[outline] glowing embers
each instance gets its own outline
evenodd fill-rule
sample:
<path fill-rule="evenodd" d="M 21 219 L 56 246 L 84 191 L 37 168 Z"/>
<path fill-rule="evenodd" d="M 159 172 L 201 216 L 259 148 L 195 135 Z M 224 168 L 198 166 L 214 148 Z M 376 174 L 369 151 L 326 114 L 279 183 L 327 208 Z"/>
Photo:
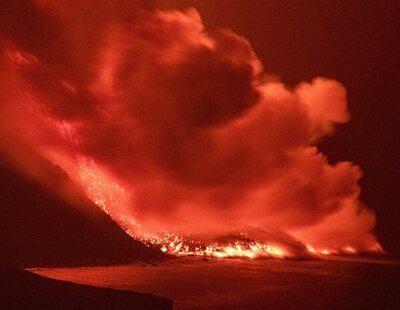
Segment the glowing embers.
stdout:
<path fill-rule="evenodd" d="M 367 250 L 361 251 L 350 245 L 338 248 L 316 248 L 310 245 L 306 245 L 304 251 L 280 244 L 272 242 L 263 242 L 252 239 L 245 234 L 238 234 L 234 237 L 227 235 L 225 240 L 219 238 L 214 240 L 204 240 L 193 238 L 189 235 L 183 236 L 167 233 L 160 236 L 152 235 L 141 236 L 140 240 L 150 246 L 154 246 L 159 247 L 161 251 L 167 254 L 178 256 L 195 256 L 221 258 L 250 258 L 248 259 L 259 258 L 293 259 L 302 258 L 322 258 L 325 256 L 357 255 L 361 253 L 383 253 L 382 248 L 371 248 Z"/>
<path fill-rule="evenodd" d="M 89 199 L 93 201 L 97 205 L 105 212 L 108 214 L 107 206 L 111 204 L 113 205 L 121 203 L 120 199 L 125 200 L 124 189 L 117 184 L 109 181 L 102 172 L 98 170 L 94 162 L 89 159 L 83 157 L 79 157 L 78 160 L 80 171 L 79 175 L 87 195 Z"/>
<path fill-rule="evenodd" d="M 328 248 L 326 247 L 316 248 L 310 245 L 306 246 L 308 252 L 312 255 L 320 257 L 327 256 L 332 256 L 339 255 L 337 256 L 346 255 L 357 255 L 361 253 L 362 254 L 381 254 L 385 252 L 383 250 L 379 243 L 377 242 L 367 249 L 362 250 L 362 251 L 350 245 L 338 248 Z"/>
<path fill-rule="evenodd" d="M 79 168 L 79 174 L 80 182 L 84 189 L 88 198 L 98 206 L 123 228 L 127 233 L 133 237 L 136 237 L 136 231 L 140 226 L 129 213 L 127 209 L 131 202 L 130 194 L 120 185 L 104 172 L 103 173 L 91 159 L 78 155 L 77 160 Z"/>
<path fill-rule="evenodd" d="M 167 233 L 161 236 L 149 236 L 142 238 L 142 241 L 151 245 L 157 245 L 165 253 L 178 256 L 198 256 L 222 258 L 231 257 L 258 258 L 256 257 L 286 258 L 294 256 L 280 246 L 258 242 L 254 240 L 239 238 L 235 241 L 199 241 L 191 238 L 189 234 L 185 237 Z"/>

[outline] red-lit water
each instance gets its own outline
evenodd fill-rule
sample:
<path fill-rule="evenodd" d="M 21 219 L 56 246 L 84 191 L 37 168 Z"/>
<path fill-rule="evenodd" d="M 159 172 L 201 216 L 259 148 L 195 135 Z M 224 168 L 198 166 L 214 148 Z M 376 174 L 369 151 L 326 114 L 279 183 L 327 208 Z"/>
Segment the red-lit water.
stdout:
<path fill-rule="evenodd" d="M 173 299 L 175 309 L 367 309 L 399 309 L 400 303 L 400 264 L 380 261 L 371 261 L 356 259 L 298 261 L 286 260 L 211 259 L 207 261 L 194 257 L 177 259 L 158 264 L 136 264 L 120 266 L 63 268 L 34 268 L 33 271 L 44 276 L 85 284 L 151 293 Z"/>

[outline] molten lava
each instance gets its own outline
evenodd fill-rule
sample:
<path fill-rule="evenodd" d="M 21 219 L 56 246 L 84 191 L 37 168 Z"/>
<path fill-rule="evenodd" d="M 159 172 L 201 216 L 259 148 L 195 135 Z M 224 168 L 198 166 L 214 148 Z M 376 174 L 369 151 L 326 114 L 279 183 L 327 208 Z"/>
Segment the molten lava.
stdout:
<path fill-rule="evenodd" d="M 170 233 L 164 233 L 157 235 L 144 232 L 139 224 L 131 217 L 126 217 L 121 210 L 129 201 L 128 195 L 122 186 L 112 181 L 106 174 L 102 173 L 96 165 L 89 159 L 82 157 L 78 157 L 78 162 L 80 170 L 80 181 L 89 198 L 105 212 L 111 216 L 129 235 L 136 239 L 141 241 L 151 247 L 157 246 L 163 253 L 179 256 L 193 256 L 223 258 L 231 257 L 252 259 L 265 257 L 278 259 L 304 257 L 304 253 L 297 253 L 289 250 L 284 246 L 276 245 L 266 242 L 262 242 L 255 240 L 243 233 L 238 234 L 235 241 L 216 242 L 214 241 L 203 241 L 200 239 L 194 239 L 189 235 L 183 236 Z M 343 255 L 353 255 L 358 254 L 358 250 L 351 246 L 347 246 L 340 248 L 315 248 L 310 245 L 305 245 L 308 256 Z M 375 243 L 367 252 L 383 252 L 379 243 Z"/>

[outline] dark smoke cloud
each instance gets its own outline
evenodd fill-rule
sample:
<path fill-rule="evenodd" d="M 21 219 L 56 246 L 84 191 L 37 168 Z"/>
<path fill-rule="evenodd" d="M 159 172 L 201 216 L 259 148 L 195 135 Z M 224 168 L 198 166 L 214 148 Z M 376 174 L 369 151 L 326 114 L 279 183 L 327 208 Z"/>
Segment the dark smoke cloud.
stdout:
<path fill-rule="evenodd" d="M 8 2 L 0 17 L 4 59 L 2 66 L 1 81 L 7 81 L 6 75 L 16 77 L 12 85 L 18 94 L 2 93 L 2 109 L 10 116 L 2 122 L 2 135 L 10 127 L 16 139 L 24 140 L 24 132 L 35 129 L 26 143 L 74 175 L 74 152 L 90 158 L 133 193 L 130 209 L 147 230 L 187 231 L 196 232 L 224 231 L 250 226 L 279 230 L 294 234 L 302 241 L 325 245 L 342 246 L 350 244 L 366 248 L 373 243 L 374 214 L 359 203 L 361 170 L 348 161 L 332 165 L 315 146 L 321 138 L 332 135 L 336 125 L 349 121 L 345 89 L 339 82 L 319 77 L 308 83 L 304 82 L 292 89 L 277 81 L 269 81 L 265 76 L 262 65 L 245 39 L 228 30 L 206 31 L 196 10 L 163 12 L 155 10 L 149 2 L 119 1 L 22 1 Z M 16 122 L 31 104 L 20 92 L 25 92 L 41 107 L 24 122 Z M 76 145 L 68 145 L 53 123 L 68 125 Z"/>

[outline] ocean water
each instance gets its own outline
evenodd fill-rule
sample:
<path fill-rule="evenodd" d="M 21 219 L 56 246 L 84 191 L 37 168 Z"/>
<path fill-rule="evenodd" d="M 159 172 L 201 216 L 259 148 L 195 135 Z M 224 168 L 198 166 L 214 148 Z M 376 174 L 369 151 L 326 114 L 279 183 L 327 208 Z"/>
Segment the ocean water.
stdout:
<path fill-rule="evenodd" d="M 206 261 L 196 257 L 175 259 L 158 264 L 137 264 L 101 267 L 49 268 L 34 268 L 29 270 L 44 276 L 84 284 L 150 293 L 170 298 L 174 301 L 174 309 L 400 309 L 400 263 L 378 260 L 339 258 L 324 260 L 310 260 L 306 261 L 261 259 L 210 259 Z"/>

